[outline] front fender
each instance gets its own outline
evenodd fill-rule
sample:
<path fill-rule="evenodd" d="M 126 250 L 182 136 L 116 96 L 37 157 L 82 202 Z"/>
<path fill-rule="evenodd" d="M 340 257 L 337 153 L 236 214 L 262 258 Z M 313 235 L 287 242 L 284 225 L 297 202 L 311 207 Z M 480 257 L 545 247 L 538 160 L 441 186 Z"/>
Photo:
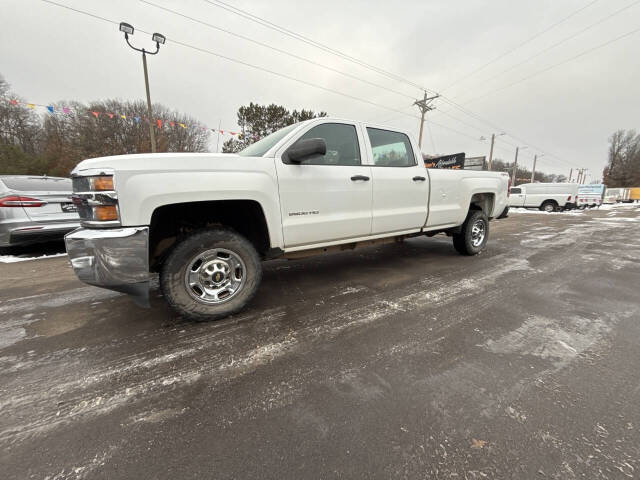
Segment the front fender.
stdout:
<path fill-rule="evenodd" d="M 277 201 L 278 197 L 277 184 L 274 178 L 266 172 L 230 171 L 181 172 L 177 171 L 156 172 L 141 172 L 129 175 L 125 173 L 117 177 L 117 186 L 121 219 L 124 226 L 149 225 L 154 211 L 160 207 L 173 204 L 203 201 L 228 200 L 253 200 L 260 204 L 265 215 L 272 248 L 282 247 L 282 240 L 280 210 Z"/>

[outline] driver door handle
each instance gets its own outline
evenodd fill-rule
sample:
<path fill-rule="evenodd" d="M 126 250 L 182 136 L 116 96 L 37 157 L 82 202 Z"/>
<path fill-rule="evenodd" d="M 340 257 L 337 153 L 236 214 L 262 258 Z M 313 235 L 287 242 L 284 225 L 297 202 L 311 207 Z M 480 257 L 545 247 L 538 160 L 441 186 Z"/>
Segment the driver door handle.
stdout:
<path fill-rule="evenodd" d="M 416 181 L 425 181 L 426 179 L 425 177 L 421 176 L 416 176 L 411 180 Z"/>
<path fill-rule="evenodd" d="M 365 181 L 369 181 L 370 179 L 370 177 L 362 175 L 354 175 L 356 176 L 352 176 L 351 179 L 353 181 L 358 181 L 360 180 Z"/>

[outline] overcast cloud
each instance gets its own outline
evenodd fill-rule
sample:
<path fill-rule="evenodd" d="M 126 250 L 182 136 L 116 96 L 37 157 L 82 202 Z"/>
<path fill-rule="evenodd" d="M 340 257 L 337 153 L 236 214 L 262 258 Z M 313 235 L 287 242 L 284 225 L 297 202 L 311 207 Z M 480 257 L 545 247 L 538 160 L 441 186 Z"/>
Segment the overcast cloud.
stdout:
<path fill-rule="evenodd" d="M 519 159 L 530 167 L 537 146 L 550 154 L 540 160 L 539 169 L 568 175 L 570 167 L 586 167 L 598 179 L 606 160 L 608 135 L 620 128 L 639 128 L 640 96 L 640 65 L 637 48 L 640 32 L 499 92 L 467 104 L 468 100 L 493 91 L 640 27 L 640 2 L 633 0 L 602 0 L 467 79 L 469 73 L 587 4 L 593 0 L 508 0 L 324 1 L 284 1 L 226 0 L 238 7 L 438 92 L 518 137 L 501 136 L 497 141 L 495 157 L 512 160 L 515 145 L 529 145 Z M 149 62 L 152 100 L 192 115 L 210 127 L 235 128 L 237 107 L 251 102 L 282 104 L 290 108 L 324 110 L 335 116 L 382 122 L 409 129 L 417 136 L 419 120 L 266 73 L 172 43 L 177 40 L 415 115 L 411 99 L 305 63 L 171 14 L 137 0 L 55 0 L 60 3 L 168 36 L 167 44 Z M 30 102 L 45 103 L 67 100 L 87 101 L 107 98 L 144 99 L 141 58 L 127 47 L 117 26 L 36 0 L 0 0 L 0 71 L 18 94 Z M 417 98 L 422 95 L 419 89 L 392 80 L 266 28 L 200 0 L 177 1 L 148 0 L 199 19 Z M 467 152 L 467 156 L 488 155 L 489 144 L 476 139 L 498 130 L 437 100 L 437 110 L 450 111 L 456 119 L 435 110 L 428 117 L 465 135 L 431 124 L 433 144 L 427 131 L 422 148 L 427 153 Z M 628 5 L 634 6 L 505 74 L 499 73 Z M 151 47 L 149 36 L 137 31 L 131 41 Z"/>

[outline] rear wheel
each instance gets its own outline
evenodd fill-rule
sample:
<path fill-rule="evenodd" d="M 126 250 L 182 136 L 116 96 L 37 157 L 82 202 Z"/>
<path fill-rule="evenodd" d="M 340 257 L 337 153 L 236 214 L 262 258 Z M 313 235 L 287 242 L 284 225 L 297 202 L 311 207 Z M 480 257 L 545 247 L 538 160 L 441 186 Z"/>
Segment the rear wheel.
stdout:
<path fill-rule="evenodd" d="M 247 304 L 256 292 L 262 276 L 262 265 L 258 254 L 252 244 L 242 236 L 230 229 L 217 229 L 197 232 L 180 242 L 164 262 L 160 277 L 161 287 L 166 299 L 173 309 L 182 316 L 191 320 L 202 321 L 218 319 L 237 312 Z"/>
<path fill-rule="evenodd" d="M 550 213 L 556 211 L 556 210 L 558 206 L 556 202 L 552 201 L 547 201 L 543 202 L 540 208 L 540 210 Z"/>
<path fill-rule="evenodd" d="M 482 211 L 474 210 L 469 213 L 461 228 L 460 233 L 453 234 L 453 244 L 456 251 L 463 255 L 475 255 L 481 252 L 485 247 L 488 239 L 489 231 L 489 222 L 487 217 Z"/>

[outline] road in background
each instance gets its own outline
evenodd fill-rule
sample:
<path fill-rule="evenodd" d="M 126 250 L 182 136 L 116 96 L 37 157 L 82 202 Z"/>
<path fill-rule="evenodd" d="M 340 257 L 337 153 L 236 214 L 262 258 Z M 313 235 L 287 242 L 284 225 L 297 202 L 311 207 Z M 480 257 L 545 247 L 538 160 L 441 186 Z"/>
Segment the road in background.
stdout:
<path fill-rule="evenodd" d="M 569 214 L 516 213 L 493 223 L 488 249 L 476 258 L 459 256 L 445 236 L 415 239 L 399 244 L 295 261 L 275 261 L 265 264 L 264 282 L 249 309 L 234 317 L 202 325 L 177 319 L 155 290 L 151 309 L 138 309 L 128 297 L 82 284 L 73 275 L 65 257 L 0 265 L 0 459 L 4 478 L 245 478 L 633 478 L 640 470 L 640 300 L 640 210 L 630 208 Z"/>

